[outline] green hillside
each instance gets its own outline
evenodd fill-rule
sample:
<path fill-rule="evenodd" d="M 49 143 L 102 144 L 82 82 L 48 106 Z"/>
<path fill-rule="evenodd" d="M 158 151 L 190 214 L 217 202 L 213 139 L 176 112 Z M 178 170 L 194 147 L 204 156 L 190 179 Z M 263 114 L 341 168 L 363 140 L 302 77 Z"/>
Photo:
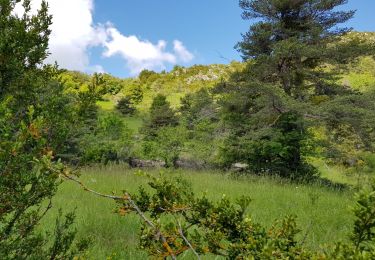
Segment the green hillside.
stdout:
<path fill-rule="evenodd" d="M 158 73 L 146 70 L 142 71 L 139 76 L 132 78 L 120 79 L 108 74 L 103 74 L 106 87 L 110 90 L 108 94 L 104 95 L 103 100 L 98 102 L 102 109 L 108 111 L 113 109 L 120 98 L 130 93 L 133 89 L 138 87 L 142 89 L 144 97 L 141 103 L 137 105 L 138 110 L 144 112 L 150 107 L 153 98 L 158 94 L 166 95 L 173 108 L 178 108 L 180 104 L 180 99 L 188 93 L 193 93 L 201 89 L 210 89 L 218 83 L 228 80 L 232 73 L 242 71 L 246 66 L 246 64 L 234 61 L 229 64 L 196 65 L 189 67 L 175 66 L 172 71 Z M 375 87 L 375 61 L 373 57 L 368 56 L 366 57 L 361 57 L 355 61 L 348 64 L 342 65 L 337 69 L 341 70 L 341 74 L 337 81 L 350 88 L 362 92 L 372 91 Z M 70 71 L 65 71 L 60 75 L 66 87 L 70 91 L 75 91 L 84 90 L 91 80 L 91 76 L 80 72 Z M 375 33 L 371 32 L 365 32 L 361 33 L 350 33 L 346 38 L 358 37 L 367 42 L 375 42 Z"/>

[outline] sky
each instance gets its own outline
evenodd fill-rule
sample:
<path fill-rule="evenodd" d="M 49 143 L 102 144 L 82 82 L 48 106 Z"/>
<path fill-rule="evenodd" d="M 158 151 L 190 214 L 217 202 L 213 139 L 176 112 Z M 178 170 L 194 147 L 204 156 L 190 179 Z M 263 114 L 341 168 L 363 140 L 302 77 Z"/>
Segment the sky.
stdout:
<path fill-rule="evenodd" d="M 98 72 L 109 73 L 119 77 L 135 77 L 143 68 L 156 71 L 169 70 L 175 65 L 190 66 L 197 64 L 227 63 L 233 60 L 241 60 L 239 53 L 234 48 L 235 44 L 241 40 L 241 34 L 247 31 L 251 21 L 241 19 L 241 10 L 238 5 L 238 0 L 47 0 L 50 7 L 50 12 L 53 16 L 52 34 L 50 38 L 50 55 L 45 62 L 52 63 L 57 62 L 61 68 L 82 71 L 88 73 Z M 375 31 L 375 0 L 350 0 L 342 9 L 357 10 L 355 17 L 345 25 L 357 31 Z M 41 0 L 32 0 L 34 11 L 40 4 Z M 22 9 L 19 5 L 14 12 L 21 14 Z"/>

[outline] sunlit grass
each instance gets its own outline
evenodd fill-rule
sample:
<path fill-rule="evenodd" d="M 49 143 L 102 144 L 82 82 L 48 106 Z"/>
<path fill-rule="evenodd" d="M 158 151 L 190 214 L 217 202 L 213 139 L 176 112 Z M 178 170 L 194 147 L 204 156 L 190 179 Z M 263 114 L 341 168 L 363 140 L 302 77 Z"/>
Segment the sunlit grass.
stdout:
<path fill-rule="evenodd" d="M 193 184 L 193 188 L 197 195 L 207 192 L 208 196 L 214 200 L 221 198 L 223 194 L 234 199 L 244 195 L 250 196 L 252 201 L 248 212 L 255 222 L 259 222 L 269 227 L 275 219 L 288 215 L 298 215 L 298 223 L 303 232 L 299 235 L 308 237 L 304 245 L 317 249 L 320 244 L 327 243 L 344 239 L 351 230 L 352 217 L 349 208 L 353 203 L 351 191 L 335 191 L 328 188 L 311 185 L 298 185 L 275 179 L 256 177 L 248 177 L 234 178 L 230 175 L 218 172 L 205 172 L 173 171 L 164 173 L 171 176 L 181 175 Z M 65 182 L 60 188 L 54 199 L 54 210 L 46 217 L 46 227 L 51 227 L 54 223 L 53 219 L 59 206 L 67 211 L 76 209 L 78 233 L 80 237 L 92 236 L 93 244 L 90 250 L 90 257 L 97 259 L 104 259 L 111 256 L 115 259 L 145 259 L 146 255 L 141 250 L 137 249 L 137 242 L 140 223 L 139 219 L 133 215 L 122 217 L 114 213 L 115 205 L 113 201 L 97 197 L 83 190 L 74 183 Z M 146 185 L 148 180 L 144 177 L 136 176 L 135 171 L 121 166 L 97 167 L 86 168 L 82 172 L 81 180 L 90 187 L 101 192 L 121 194 L 124 189 L 134 194 L 140 185 Z M 158 174 L 157 170 L 150 173 Z"/>
<path fill-rule="evenodd" d="M 103 101 L 98 101 L 97 104 L 102 110 L 109 111 L 113 111 L 115 109 L 115 105 L 114 101 L 110 100 L 107 100 Z"/>
<path fill-rule="evenodd" d="M 142 116 L 138 115 L 134 115 L 136 116 L 128 116 L 123 118 L 124 122 L 128 128 L 132 130 L 135 133 L 137 133 L 142 126 L 144 121 L 143 120 Z"/>

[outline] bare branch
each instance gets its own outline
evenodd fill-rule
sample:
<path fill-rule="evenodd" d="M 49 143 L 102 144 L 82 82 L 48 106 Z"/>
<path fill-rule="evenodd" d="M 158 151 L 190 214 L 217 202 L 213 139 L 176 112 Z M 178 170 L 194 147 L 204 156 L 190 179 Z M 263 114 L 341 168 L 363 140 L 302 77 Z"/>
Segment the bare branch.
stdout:
<path fill-rule="evenodd" d="M 179 226 L 178 231 L 180 235 L 183 239 L 185 242 L 193 252 L 196 256 L 198 260 L 200 260 L 200 256 L 199 255 L 195 250 L 194 248 L 189 241 L 185 236 L 183 232 L 182 226 L 181 225 L 179 221 L 177 220 L 176 219 L 178 226 Z"/>
<path fill-rule="evenodd" d="M 78 184 L 86 191 L 92 193 L 97 196 L 112 199 L 116 201 L 127 201 L 130 205 L 142 219 L 146 224 L 155 230 L 158 235 L 156 237 L 161 241 L 163 246 L 167 251 L 173 260 L 177 259 L 174 252 L 173 251 L 170 247 L 167 240 L 160 230 L 156 226 L 153 222 L 149 220 L 132 199 L 130 195 L 131 194 L 125 193 L 123 197 L 122 197 L 100 193 L 94 190 L 90 189 L 80 181 L 67 173 L 63 173 L 61 176 Z"/>

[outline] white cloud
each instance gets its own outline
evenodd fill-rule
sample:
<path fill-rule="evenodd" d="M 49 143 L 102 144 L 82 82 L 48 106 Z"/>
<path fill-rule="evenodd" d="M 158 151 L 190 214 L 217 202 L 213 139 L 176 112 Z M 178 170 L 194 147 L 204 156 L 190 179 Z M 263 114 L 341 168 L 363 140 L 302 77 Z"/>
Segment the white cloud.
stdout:
<path fill-rule="evenodd" d="M 90 66 L 87 68 L 86 69 L 87 72 L 92 73 L 106 73 L 106 72 L 103 67 L 104 66 L 98 65 L 93 65 L 95 66 Z"/>
<path fill-rule="evenodd" d="M 167 64 L 176 64 L 179 62 L 190 62 L 194 56 L 185 47 L 182 42 L 175 40 L 174 43 L 174 53 L 166 51 L 167 43 L 163 40 L 159 40 L 157 44 L 154 44 L 146 40 L 139 40 L 135 35 L 127 36 L 123 35 L 115 27 L 109 27 L 107 30 L 107 34 L 109 38 L 104 45 L 106 49 L 103 53 L 103 57 L 111 57 L 119 54 L 124 60 L 128 68 L 133 75 L 137 74 L 144 69 L 154 69 L 156 70 L 165 69 Z"/>
<path fill-rule="evenodd" d="M 103 47 L 103 57 L 109 58 L 118 55 L 123 58 L 127 68 L 130 70 L 131 74 L 136 74 L 145 69 L 164 69 L 167 64 L 175 65 L 179 62 L 185 63 L 192 60 L 193 56 L 185 47 L 182 42 L 175 40 L 173 44 L 174 45 L 173 52 L 167 52 L 167 43 L 161 39 L 156 45 L 146 40 L 141 40 L 134 36 L 125 36 L 121 32 L 108 22 L 106 25 L 94 24 L 93 20 L 94 0 L 47 0 L 49 7 L 49 11 L 53 16 L 52 33 L 50 39 L 49 51 L 52 54 L 48 57 L 46 62 L 51 63 L 57 62 L 61 67 L 69 69 L 89 72 L 96 71 L 105 71 L 100 65 L 91 65 L 89 53 L 90 48 L 99 46 Z M 34 12 L 40 7 L 41 0 L 32 0 L 32 7 Z M 18 14 L 22 14 L 22 8 L 18 5 L 15 11 Z"/>
<path fill-rule="evenodd" d="M 112 27 L 107 29 L 107 32 L 109 36 L 109 40 L 105 44 L 106 49 L 103 54 L 106 57 L 111 57 L 115 55 L 120 55 L 125 61 L 127 66 L 132 74 L 136 74 L 145 69 L 161 69 L 165 68 L 165 63 L 175 64 L 177 60 L 175 55 L 171 53 L 166 51 L 167 42 L 161 40 L 156 44 L 152 44 L 151 42 L 139 40 L 136 36 L 127 36 L 123 35 L 115 28 Z"/>
<path fill-rule="evenodd" d="M 193 54 L 188 51 L 181 41 L 175 40 L 173 44 L 174 44 L 174 50 L 177 56 L 181 61 L 185 62 L 189 62 L 194 58 Z"/>
<path fill-rule="evenodd" d="M 90 65 L 88 51 L 90 47 L 100 45 L 106 38 L 105 31 L 103 26 L 93 24 L 93 0 L 47 0 L 49 7 L 49 12 L 53 17 L 51 28 L 52 32 L 50 37 L 49 48 L 50 55 L 45 62 L 52 63 L 57 62 L 61 67 L 73 70 L 87 71 Z M 40 6 L 42 0 L 32 0 L 32 12 L 35 13 Z M 15 9 L 15 13 L 19 15 L 23 13 L 23 8 L 19 3 Z"/>

